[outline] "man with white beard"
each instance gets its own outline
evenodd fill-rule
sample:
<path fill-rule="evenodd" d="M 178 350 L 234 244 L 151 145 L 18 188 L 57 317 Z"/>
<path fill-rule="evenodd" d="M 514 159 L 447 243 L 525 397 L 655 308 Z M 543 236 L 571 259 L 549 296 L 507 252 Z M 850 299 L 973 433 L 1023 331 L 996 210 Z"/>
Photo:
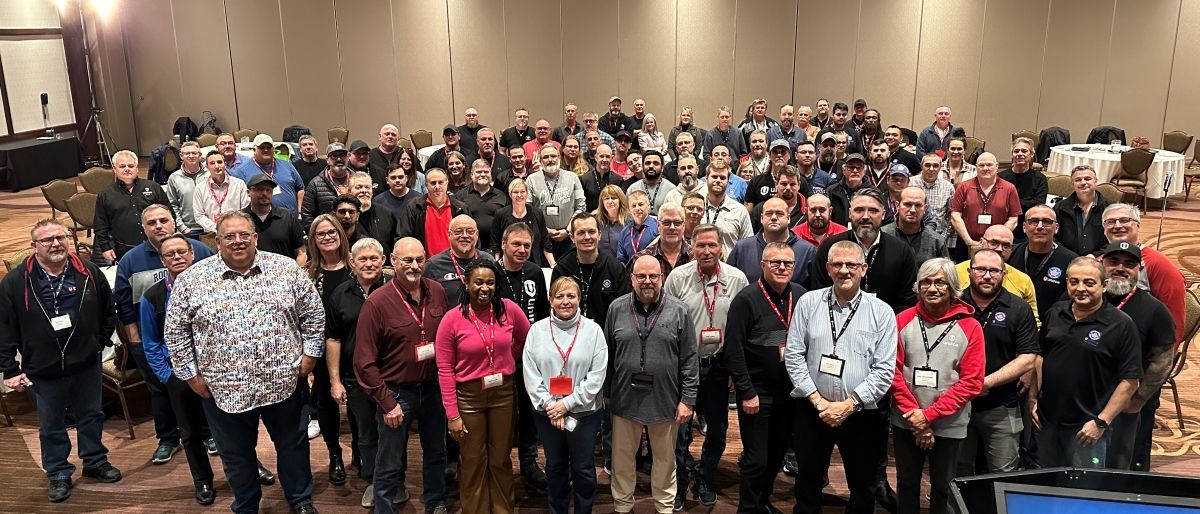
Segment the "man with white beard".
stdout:
<path fill-rule="evenodd" d="M 671 190 L 665 193 L 664 203 L 678 203 L 682 204 L 683 197 L 688 193 L 694 192 L 702 195 L 706 193 L 705 185 L 696 177 L 699 172 L 698 164 L 695 158 L 691 156 L 684 156 L 677 160 L 677 168 L 679 181 L 677 186 Z"/>

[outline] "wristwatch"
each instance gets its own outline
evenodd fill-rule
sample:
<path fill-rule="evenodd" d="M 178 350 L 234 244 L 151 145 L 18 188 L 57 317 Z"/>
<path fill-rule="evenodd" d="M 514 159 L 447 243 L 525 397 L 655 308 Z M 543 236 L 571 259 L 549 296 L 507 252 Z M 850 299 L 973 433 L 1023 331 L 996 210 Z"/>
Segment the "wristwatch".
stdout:
<path fill-rule="evenodd" d="M 1109 423 L 1097 416 L 1092 419 L 1098 428 L 1106 431 L 1109 427 Z"/>
<path fill-rule="evenodd" d="M 855 412 L 861 411 L 863 409 L 864 405 L 860 398 L 859 398 L 857 394 L 851 394 L 849 399 L 853 402 Z"/>

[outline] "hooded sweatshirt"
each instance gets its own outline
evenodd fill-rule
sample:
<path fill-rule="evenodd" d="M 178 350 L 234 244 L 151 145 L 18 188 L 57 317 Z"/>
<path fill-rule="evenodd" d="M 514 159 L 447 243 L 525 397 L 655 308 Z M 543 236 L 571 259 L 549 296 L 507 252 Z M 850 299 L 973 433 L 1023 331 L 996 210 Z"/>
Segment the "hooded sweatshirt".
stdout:
<path fill-rule="evenodd" d="M 965 437 L 971 413 L 970 401 L 981 392 L 985 370 L 985 343 L 981 326 L 973 317 L 974 309 L 963 301 L 956 299 L 942 316 L 935 318 L 919 303 L 897 315 L 898 334 L 897 365 L 892 387 L 894 406 L 891 415 L 892 426 L 907 429 L 909 425 L 904 418 L 904 414 L 920 408 L 937 437 L 960 439 Z M 918 386 L 914 384 L 914 373 L 918 368 L 923 370 L 931 368 L 937 372 L 937 387 Z M 922 338 L 922 326 L 926 337 Z"/>

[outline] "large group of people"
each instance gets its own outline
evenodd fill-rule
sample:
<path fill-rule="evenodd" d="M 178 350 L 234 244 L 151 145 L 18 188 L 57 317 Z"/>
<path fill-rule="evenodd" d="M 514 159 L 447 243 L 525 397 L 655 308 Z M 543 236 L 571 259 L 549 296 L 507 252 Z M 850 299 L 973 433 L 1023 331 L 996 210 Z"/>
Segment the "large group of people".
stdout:
<path fill-rule="evenodd" d="M 847 512 L 919 512 L 927 465 L 931 512 L 950 512 L 950 481 L 958 476 L 1062 465 L 1148 470 L 1155 408 L 1183 326 L 1184 277 L 1163 255 L 1139 242 L 1140 210 L 1096 195 L 1096 170 L 1083 165 L 1070 170 L 1075 193 L 1048 207 L 1045 175 L 1032 166 L 1033 141 L 1015 139 L 1008 168 L 986 151 L 969 164 L 949 106 L 937 107 L 932 123 L 910 142 L 863 100 L 780 107 L 777 121 L 757 99 L 738 125 L 728 107 L 716 109 L 716 127 L 704 130 L 689 107 L 667 128 L 637 99 L 631 116 L 615 96 L 601 115 L 567 105 L 559 126 L 517 108 L 512 127 L 493 131 L 473 107 L 442 131 L 444 146 L 422 163 L 389 123 L 380 129 L 379 145 L 330 143 L 321 158 L 315 138 L 304 135 L 294 158 L 279 157 L 271 135 L 255 136 L 252 156 L 238 155 L 233 135 L 221 134 L 208 156 L 192 141 L 181 144 L 182 167 L 162 185 L 138 177 L 138 156 L 126 150 L 112 156 L 117 181 L 98 196 L 93 259 L 70 253 L 66 227 L 51 218 L 31 227 L 32 255 L 0 282 L 0 370 L 8 387 L 33 390 L 50 502 L 70 497 L 73 471 L 66 416 L 74 422 L 85 479 L 120 481 L 101 439 L 100 355 L 116 330 L 148 385 L 157 444 L 149 462 L 163 465 L 183 448 L 200 505 L 216 500 L 210 455 L 219 455 L 236 512 L 257 512 L 262 486 L 276 481 L 254 452 L 261 422 L 270 434 L 285 500 L 298 513 L 315 513 L 309 439 L 322 433 L 331 485 L 347 484 L 350 468 L 367 484 L 361 505 L 386 514 L 411 498 L 406 483 L 412 429 L 421 455 L 421 502 L 426 513 L 447 512 L 449 482 L 458 482 L 458 504 L 467 514 L 511 512 L 515 509 L 513 447 L 525 489 L 543 489 L 551 513 L 590 512 L 597 498 L 597 454 L 602 454 L 616 512 L 632 511 L 639 470 L 647 470 L 656 511 L 668 512 L 717 502 L 717 468 L 728 455 L 729 409 L 736 407 L 740 441 L 738 513 L 780 512 L 771 502 L 780 470 L 795 476 L 795 513 L 819 513 L 834 445 L 838 446 L 849 490 Z M 340 430 L 343 409 L 350 425 L 349 460 Z M 895 488 L 887 477 L 889 443 L 895 456 Z M 112 287 L 98 266 L 117 265 Z M 704 438 L 698 456 L 689 449 L 697 433 Z"/>

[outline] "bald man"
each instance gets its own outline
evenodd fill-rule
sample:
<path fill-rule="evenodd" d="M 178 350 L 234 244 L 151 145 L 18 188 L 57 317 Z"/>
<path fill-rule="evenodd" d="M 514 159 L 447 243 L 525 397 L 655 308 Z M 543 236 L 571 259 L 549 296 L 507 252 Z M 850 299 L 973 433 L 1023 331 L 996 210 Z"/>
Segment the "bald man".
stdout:
<path fill-rule="evenodd" d="M 399 130 L 394 124 L 385 124 L 380 128 L 378 137 L 379 145 L 369 151 L 369 170 L 373 183 L 383 186 L 387 184 L 386 178 L 389 170 L 398 160 L 402 153 L 398 144 L 399 138 Z M 382 191 L 374 191 L 377 193 Z"/>
<path fill-rule="evenodd" d="M 495 258 L 487 252 L 478 252 L 479 231 L 475 220 L 467 214 L 459 214 L 450 221 L 448 232 L 450 247 L 430 258 L 425 269 L 424 276 L 440 283 L 446 291 L 446 297 L 451 305 L 457 305 L 466 279 L 463 273 L 472 261 L 479 259 L 495 262 Z"/>
<path fill-rule="evenodd" d="M 1036 290 L 1031 279 L 1027 274 L 1008 263 L 1012 254 L 1014 237 L 1013 232 L 1003 225 L 995 225 L 988 228 L 980 239 L 980 249 L 993 250 L 1000 254 L 1005 260 L 1005 273 L 1002 285 L 1004 289 L 1028 303 L 1034 314 L 1035 321 L 1040 325 L 1040 321 Z M 968 271 L 970 260 L 958 262 L 956 269 L 960 284 L 964 291 L 969 285 L 970 279 Z"/>
<path fill-rule="evenodd" d="M 1018 218 L 1022 214 L 1019 193 L 1012 184 L 998 177 L 997 159 L 993 154 L 985 152 L 977 159 L 976 166 L 977 176 L 962 182 L 955 188 L 950 207 L 951 223 L 959 238 L 960 244 L 956 245 L 952 257 L 957 261 L 967 260 L 970 248 L 980 249 L 980 239 L 988 227 L 995 225 L 1003 225 L 1011 232 L 1016 229 Z"/>

